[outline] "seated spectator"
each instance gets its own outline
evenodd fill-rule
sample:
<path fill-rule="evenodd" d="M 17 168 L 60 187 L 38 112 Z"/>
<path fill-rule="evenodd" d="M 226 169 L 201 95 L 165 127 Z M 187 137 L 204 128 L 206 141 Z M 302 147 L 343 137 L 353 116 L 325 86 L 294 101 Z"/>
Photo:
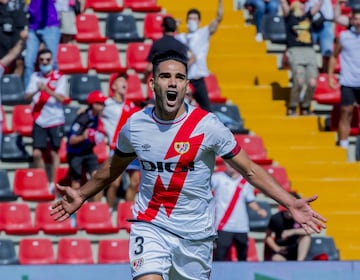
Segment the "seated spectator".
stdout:
<path fill-rule="evenodd" d="M 291 214 L 286 208 L 281 208 L 281 211 L 275 214 L 271 217 L 267 231 L 266 230 L 265 244 L 269 249 L 270 259 L 273 261 L 304 261 L 308 253 L 311 243 L 311 236 L 305 232 L 305 230 L 297 223 L 296 223 Z M 301 197 L 296 193 L 292 192 L 291 194 L 297 198 Z"/>
<path fill-rule="evenodd" d="M 312 16 L 316 14 L 320 9 L 323 0 L 321 0 L 315 4 L 309 11 L 305 13 L 305 8 L 304 3 L 297 1 L 293 1 L 289 7 L 287 0 L 280 0 L 281 6 L 285 19 L 287 38 L 287 54 L 292 76 L 292 85 L 290 99 L 288 103 L 288 108 L 287 115 L 292 116 L 297 115 L 297 108 L 300 104 L 300 111 L 301 115 L 311 115 L 310 107 L 317 81 L 318 72 L 317 57 L 314 48 L 311 35 L 311 22 Z"/>
<path fill-rule="evenodd" d="M 94 146 L 104 140 L 104 135 L 98 131 L 99 118 L 104 108 L 104 104 L 107 98 L 99 91 L 94 91 L 89 94 L 87 100 L 88 108 L 77 116 L 72 125 L 68 135 L 67 150 L 67 159 L 69 164 L 69 168 L 71 181 L 71 188 L 78 189 L 80 188 L 83 172 L 91 176 L 95 174 L 99 167 L 98 159 L 96 155 L 93 151 Z M 102 191 L 94 196 L 94 201 L 100 201 L 103 195 Z"/>

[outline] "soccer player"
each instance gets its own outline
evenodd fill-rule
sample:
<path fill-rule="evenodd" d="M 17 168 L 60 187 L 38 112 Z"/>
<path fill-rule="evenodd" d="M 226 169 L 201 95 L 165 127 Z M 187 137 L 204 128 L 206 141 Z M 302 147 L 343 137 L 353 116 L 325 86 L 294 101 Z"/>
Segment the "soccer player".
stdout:
<path fill-rule="evenodd" d="M 146 108 L 132 115 L 119 133 L 115 154 L 105 162 L 95 175 L 82 187 L 78 190 L 62 186 L 57 187 L 66 193 L 62 198 L 54 203 L 50 212 L 54 219 L 61 222 L 67 219 L 90 197 L 100 191 L 123 172 L 128 164 L 138 156 L 141 168 L 141 181 L 138 195 L 133 209 L 134 221 L 131 227 L 129 251 L 132 277 L 139 280 L 184 279 L 206 280 L 211 276 L 213 241 L 216 237 L 216 229 L 214 223 L 214 201 L 211 191 L 210 181 L 215 162 L 215 154 L 219 155 L 244 176 L 248 182 L 287 208 L 292 214 L 295 220 L 309 233 L 318 232 L 325 227 L 325 218 L 312 210 L 309 203 L 317 199 L 317 195 L 309 198 L 297 199 L 289 194 L 262 168 L 250 160 L 245 151 L 239 146 L 230 130 L 224 126 L 214 114 L 191 106 L 183 102 L 188 84 L 187 75 L 187 58 L 173 50 L 155 56 L 153 60 L 153 77 L 150 84 L 155 93 L 155 106 Z"/>

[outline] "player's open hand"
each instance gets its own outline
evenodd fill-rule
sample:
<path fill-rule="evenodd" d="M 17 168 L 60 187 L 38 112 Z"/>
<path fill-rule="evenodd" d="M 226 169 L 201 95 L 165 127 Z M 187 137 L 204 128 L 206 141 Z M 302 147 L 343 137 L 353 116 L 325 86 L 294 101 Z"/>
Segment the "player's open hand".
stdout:
<path fill-rule="evenodd" d="M 64 194 L 61 199 L 52 204 L 51 208 L 50 215 L 54 217 L 54 220 L 61 222 L 67 219 L 68 218 L 75 212 L 80 208 L 84 201 L 83 200 L 81 196 L 79 191 L 67 186 L 63 186 L 57 185 L 57 188 L 64 193 Z"/>

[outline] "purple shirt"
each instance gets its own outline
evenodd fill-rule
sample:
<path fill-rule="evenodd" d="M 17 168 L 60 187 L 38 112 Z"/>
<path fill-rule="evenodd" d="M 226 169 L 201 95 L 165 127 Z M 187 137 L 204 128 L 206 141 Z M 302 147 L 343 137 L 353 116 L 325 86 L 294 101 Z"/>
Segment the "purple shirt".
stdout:
<path fill-rule="evenodd" d="M 46 27 L 55 26 L 60 26 L 60 22 L 58 16 L 55 6 L 55 0 L 32 0 L 29 5 L 28 10 L 30 16 L 29 23 L 29 30 L 35 30 L 42 29 Z"/>

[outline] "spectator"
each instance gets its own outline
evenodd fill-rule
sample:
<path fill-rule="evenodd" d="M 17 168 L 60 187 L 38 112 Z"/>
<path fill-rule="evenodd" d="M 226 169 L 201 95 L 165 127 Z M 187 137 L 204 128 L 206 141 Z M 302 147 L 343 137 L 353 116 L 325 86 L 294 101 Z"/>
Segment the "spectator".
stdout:
<path fill-rule="evenodd" d="M 272 261 L 284 261 L 288 260 L 297 261 L 304 261 L 310 248 L 311 240 L 311 236 L 305 232 L 305 230 L 297 223 L 296 223 L 291 214 L 287 209 L 282 207 L 280 211 L 271 217 L 267 231 L 266 230 L 265 244 L 269 249 L 269 256 Z M 296 198 L 301 198 L 297 193 L 292 192 L 291 194 Z"/>
<path fill-rule="evenodd" d="M 0 58 L 4 57 L 10 50 L 17 43 L 20 38 L 20 33 L 27 26 L 27 22 L 25 10 L 25 4 L 23 0 L 0 0 Z M 9 72 L 22 76 L 24 67 L 23 60 L 19 54 L 18 56 L 9 66 Z"/>
<path fill-rule="evenodd" d="M 342 5 L 346 5 L 347 1 L 348 0 L 338 0 L 335 5 L 334 12 L 334 21 L 335 23 L 343 26 L 348 27 L 350 26 L 350 22 L 349 18 L 347 14 L 342 14 L 342 10 L 341 9 Z"/>
<path fill-rule="evenodd" d="M 102 114 L 102 119 L 109 142 L 111 151 L 112 154 L 116 146 L 117 137 L 122 127 L 133 113 L 139 110 L 132 101 L 126 99 L 126 94 L 128 87 L 127 76 L 123 74 L 118 76 L 115 80 L 113 80 L 111 85 L 113 92 L 113 96 L 105 101 L 105 107 Z M 140 180 L 139 161 L 136 159 L 128 166 L 126 170 L 129 176 L 129 186 L 123 186 L 122 182 L 122 176 L 120 176 L 110 184 L 106 192 L 107 203 L 108 203 L 110 207 L 116 207 L 117 195 L 119 193 L 118 188 L 124 187 L 125 195 L 125 200 L 130 201 L 134 200 Z"/>
<path fill-rule="evenodd" d="M 194 98 L 200 107 L 205 110 L 211 111 L 211 106 L 204 78 L 208 76 L 209 72 L 207 64 L 207 58 L 210 41 L 210 36 L 215 33 L 223 17 L 223 4 L 222 0 L 218 0 L 217 16 L 207 26 L 200 28 L 201 15 L 199 10 L 195 9 L 190 9 L 187 13 L 187 21 L 188 33 L 180 33 L 175 37 L 184 44 L 187 45 L 196 58 L 195 62 L 189 67 L 188 78 L 194 89 Z"/>
<path fill-rule="evenodd" d="M 88 96 L 87 101 L 88 107 L 85 111 L 80 113 L 73 122 L 68 136 L 67 149 L 67 159 L 69 164 L 69 168 L 71 180 L 71 188 L 78 190 L 80 187 L 83 172 L 93 176 L 99 167 L 98 159 L 96 155 L 93 151 L 94 146 L 104 140 L 104 135 L 98 131 L 99 118 L 104 108 L 104 105 L 107 98 L 99 91 L 93 91 Z M 101 201 L 103 194 L 101 192 L 94 196 L 94 201 Z"/>
<path fill-rule="evenodd" d="M 334 11 L 331 0 L 323 0 L 320 10 L 313 18 L 313 22 L 311 31 L 312 37 L 313 42 L 319 44 L 320 50 L 322 57 L 322 63 L 321 72 L 327 73 L 329 60 L 333 50 L 334 39 L 334 35 L 335 37 L 333 24 L 334 16 Z M 306 11 L 310 10 L 318 0 L 310 0 L 306 2 Z"/>
<path fill-rule="evenodd" d="M 31 0 L 28 8 L 29 18 L 29 33 L 26 46 L 25 64 L 24 83 L 25 87 L 27 87 L 31 76 L 34 70 L 36 60 L 36 56 L 39 50 L 40 42 L 44 43 L 46 48 L 50 50 L 53 55 L 53 69 L 58 69 L 57 62 L 57 54 L 60 37 L 60 28 L 59 30 L 60 23 L 55 6 L 55 0 Z"/>
<path fill-rule="evenodd" d="M 33 108 L 34 127 L 32 132 L 33 144 L 33 152 L 34 164 L 36 168 L 45 168 L 44 155 L 49 145 L 52 164 L 51 165 L 51 174 L 49 180 L 52 186 L 55 181 L 55 171 L 59 164 L 59 159 L 58 152 L 63 134 L 63 128 L 65 120 L 63 104 L 69 101 L 67 94 L 67 77 L 58 71 L 53 69 L 53 55 L 49 49 L 42 49 L 38 55 L 39 71 L 32 74 L 29 84 L 25 91 L 25 99 L 32 102 Z"/>
<path fill-rule="evenodd" d="M 248 246 L 249 218 L 246 205 L 248 204 L 251 209 L 257 212 L 260 216 L 265 218 L 267 216 L 267 212 L 255 201 L 255 197 L 253 187 L 233 168 L 229 164 L 225 162 L 225 171 L 214 173 L 211 178 L 212 188 L 214 192 L 215 202 L 215 222 L 218 232 L 218 236 L 215 247 L 214 256 L 214 261 L 225 261 L 228 255 L 230 247 L 234 242 L 237 252 L 237 257 L 239 261 L 247 261 L 247 256 Z"/>
<path fill-rule="evenodd" d="M 340 55 L 340 61 L 341 71 L 340 75 L 341 95 L 341 110 L 338 128 L 338 137 L 339 147 L 348 148 L 349 144 L 348 138 L 349 136 L 353 110 L 355 102 L 360 103 L 360 35 L 360 10 L 353 10 L 350 21 L 350 27 L 348 30 L 341 32 L 337 41 L 334 52 L 330 59 L 328 75 L 329 73 L 329 85 L 331 88 L 335 88 L 334 77 L 333 78 L 337 55 Z"/>
<path fill-rule="evenodd" d="M 300 104 L 300 109 L 301 115 L 311 115 L 310 107 L 317 81 L 318 71 L 317 59 L 311 36 L 311 22 L 312 16 L 318 12 L 322 3 L 322 0 L 316 3 L 309 11 L 305 13 L 305 7 L 303 3 L 298 1 L 293 1 L 290 6 L 286 0 L 281 0 L 280 3 L 285 20 L 287 37 L 287 53 L 292 75 L 292 86 L 290 98 L 288 105 L 287 115 L 292 116 L 297 115 L 297 108 Z"/>

